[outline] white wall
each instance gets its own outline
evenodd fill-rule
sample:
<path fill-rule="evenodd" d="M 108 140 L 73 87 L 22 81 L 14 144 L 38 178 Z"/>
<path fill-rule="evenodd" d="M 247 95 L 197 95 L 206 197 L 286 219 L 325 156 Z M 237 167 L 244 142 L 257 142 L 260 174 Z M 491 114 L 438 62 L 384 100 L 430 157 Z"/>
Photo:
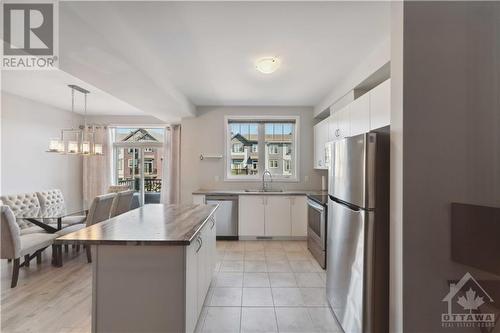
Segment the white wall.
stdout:
<path fill-rule="evenodd" d="M 146 115 L 142 116 L 130 116 L 108 115 L 92 115 L 87 117 L 87 123 L 91 124 L 112 125 L 164 125 L 165 122 L 155 117 Z"/>
<path fill-rule="evenodd" d="M 390 231 L 390 270 L 389 321 L 390 333 L 398 333 L 403 332 L 403 236 L 402 216 L 403 208 L 402 204 L 403 182 L 403 107 L 402 102 L 403 96 L 403 2 L 391 2 L 391 116 L 390 139 Z"/>
<path fill-rule="evenodd" d="M 59 137 L 61 128 L 69 128 L 82 122 L 82 117 L 73 115 L 69 112 L 36 102 L 14 95 L 9 94 L 2 91 L 1 112 L 1 194 L 11 194 L 57 188 L 62 190 L 69 209 L 74 211 L 82 208 L 82 158 L 78 156 L 51 154 L 45 152 L 48 147 L 48 140 L 55 137 Z"/>
<path fill-rule="evenodd" d="M 208 160 L 200 161 L 199 157 L 200 153 L 225 154 L 225 146 L 224 115 L 255 115 L 259 116 L 272 115 L 300 115 L 300 182 L 282 182 L 279 186 L 288 189 L 320 189 L 322 172 L 313 170 L 313 109 L 306 107 L 198 107 L 198 116 L 193 118 L 186 118 L 182 119 L 181 140 L 181 202 L 191 202 L 191 193 L 198 189 L 237 189 L 256 188 L 262 185 L 258 182 L 246 182 L 224 181 L 224 159 L 218 160 Z M 219 177 L 218 182 L 214 177 Z"/>
<path fill-rule="evenodd" d="M 364 61 L 362 62 L 355 68 L 342 80 L 341 80 L 333 87 L 331 92 L 319 103 L 314 107 L 314 116 L 317 116 L 352 90 L 370 76 L 390 61 L 391 53 L 391 43 L 390 38 L 385 40 L 376 48 L 371 53 L 367 55 Z"/>
<path fill-rule="evenodd" d="M 441 301 L 449 291 L 448 280 L 459 280 L 468 270 L 477 279 L 500 279 L 500 277 L 451 261 L 451 203 L 455 202 L 500 207 L 500 61 L 500 39 L 500 2 L 403 2 L 403 23 L 404 42 L 397 45 L 402 53 L 397 65 L 402 67 L 402 81 L 396 80 L 393 72 L 393 85 L 399 85 L 401 101 L 392 98 L 397 107 L 392 110 L 392 121 L 401 125 L 396 150 L 402 161 L 402 170 L 398 169 L 397 179 L 402 180 L 402 199 L 390 202 L 400 205 L 392 208 L 395 213 L 402 209 L 402 248 L 403 306 L 403 332 L 478 332 L 479 328 L 447 328 L 441 326 L 441 313 L 446 312 L 446 303 Z M 493 260 L 498 260 L 498 253 L 484 253 Z"/>

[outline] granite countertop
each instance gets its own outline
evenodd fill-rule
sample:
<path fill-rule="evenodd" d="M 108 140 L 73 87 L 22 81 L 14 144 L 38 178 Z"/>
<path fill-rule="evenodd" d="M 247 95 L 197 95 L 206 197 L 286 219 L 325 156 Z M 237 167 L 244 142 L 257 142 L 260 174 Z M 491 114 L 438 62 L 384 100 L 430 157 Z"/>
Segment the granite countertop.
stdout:
<path fill-rule="evenodd" d="M 65 242 L 71 242 L 77 244 L 92 244 L 97 245 L 101 244 L 114 245 L 189 245 L 204 225 L 214 213 L 218 206 L 213 204 L 209 205 L 175 205 L 149 204 L 94 225 L 66 235 L 55 240 L 55 244 L 61 244 Z"/>
<path fill-rule="evenodd" d="M 285 190 L 281 192 L 262 192 L 252 191 L 248 192 L 244 190 L 211 190 L 199 189 L 191 194 L 200 195 L 311 195 L 320 195 L 326 193 L 326 191 L 316 190 Z"/>

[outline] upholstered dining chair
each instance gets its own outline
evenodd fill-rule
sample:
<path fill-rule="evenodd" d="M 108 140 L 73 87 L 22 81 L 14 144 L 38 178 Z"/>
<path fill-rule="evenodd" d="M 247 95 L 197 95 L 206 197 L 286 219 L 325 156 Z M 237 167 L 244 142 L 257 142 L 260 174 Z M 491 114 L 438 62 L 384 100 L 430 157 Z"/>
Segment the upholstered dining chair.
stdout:
<path fill-rule="evenodd" d="M 28 265 L 32 257 L 37 257 L 37 263 L 41 264 L 41 252 L 46 248 L 52 244 L 57 235 L 43 232 L 37 233 L 33 233 L 21 235 L 20 228 L 12 211 L 9 206 L 3 205 L 0 208 L 1 216 L 0 220 L 1 226 L 0 232 L 1 238 L 1 259 L 10 259 L 14 261 L 12 275 L 11 288 L 16 287 L 18 281 L 19 271 L 20 267 Z M 24 256 L 29 256 L 21 265 L 20 258 Z"/>
<path fill-rule="evenodd" d="M 46 208 L 52 206 L 59 205 L 64 206 L 65 204 L 64 197 L 62 191 L 58 189 L 45 190 L 47 191 L 36 192 L 41 208 Z M 86 215 L 73 215 L 71 216 L 67 216 L 62 218 L 62 225 L 72 225 L 82 223 L 86 220 Z"/>
<path fill-rule="evenodd" d="M 88 212 L 85 223 L 76 224 L 68 227 L 61 230 L 56 233 L 58 237 L 71 233 L 92 225 L 109 219 L 113 202 L 117 194 L 115 193 L 103 194 L 105 195 L 96 196 L 93 200 Z M 62 263 L 62 254 L 59 245 L 57 251 L 57 259 L 60 266 Z M 91 257 L 90 246 L 86 246 L 87 256 L 88 262 L 91 262 Z"/>
<path fill-rule="evenodd" d="M 118 192 L 113 202 L 112 208 L 111 209 L 110 218 L 125 213 L 129 211 L 131 207 L 133 195 L 135 191 L 133 190 L 128 190 L 126 191 Z"/>
<path fill-rule="evenodd" d="M 36 193 L 18 193 L 20 194 L 4 195 L 0 197 L 2 204 L 8 206 L 12 211 L 15 214 L 25 211 L 34 210 L 39 209 L 41 206 Z M 44 229 L 34 225 L 26 220 L 22 219 L 16 219 L 16 222 L 20 228 L 21 235 L 34 233 L 45 232 Z"/>

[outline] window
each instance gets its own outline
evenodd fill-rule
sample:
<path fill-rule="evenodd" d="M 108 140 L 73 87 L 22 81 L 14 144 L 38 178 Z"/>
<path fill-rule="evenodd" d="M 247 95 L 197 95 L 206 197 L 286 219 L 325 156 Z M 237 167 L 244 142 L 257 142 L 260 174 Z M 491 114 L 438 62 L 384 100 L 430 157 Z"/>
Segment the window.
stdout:
<path fill-rule="evenodd" d="M 283 174 L 290 174 L 291 170 L 291 161 L 289 160 L 284 160 L 283 163 Z"/>
<path fill-rule="evenodd" d="M 136 160 L 132 159 L 128 159 L 128 167 L 131 168 L 133 167 L 135 163 L 133 162 Z"/>
<path fill-rule="evenodd" d="M 284 144 L 283 147 L 283 155 L 285 159 L 287 156 L 291 156 L 291 145 L 289 144 Z"/>
<path fill-rule="evenodd" d="M 226 180 L 257 180 L 267 168 L 275 179 L 298 181 L 298 172 L 296 167 L 298 158 L 296 150 L 298 139 L 298 127 L 299 117 L 295 116 L 285 117 L 268 117 L 264 118 L 241 116 L 229 116 L 225 118 L 227 131 L 226 136 Z"/>
<path fill-rule="evenodd" d="M 153 148 L 145 148 L 144 151 L 145 152 L 149 153 L 153 152 Z"/>
<path fill-rule="evenodd" d="M 153 173 L 153 160 L 151 159 L 145 159 L 144 164 L 144 172 L 145 174 L 149 174 Z"/>
<path fill-rule="evenodd" d="M 243 144 L 241 143 L 233 143 L 233 147 L 232 151 L 235 153 L 243 153 Z"/>
<path fill-rule="evenodd" d="M 278 154 L 278 145 L 274 144 L 270 144 L 272 145 L 269 145 L 268 150 L 269 148 L 269 154 Z"/>

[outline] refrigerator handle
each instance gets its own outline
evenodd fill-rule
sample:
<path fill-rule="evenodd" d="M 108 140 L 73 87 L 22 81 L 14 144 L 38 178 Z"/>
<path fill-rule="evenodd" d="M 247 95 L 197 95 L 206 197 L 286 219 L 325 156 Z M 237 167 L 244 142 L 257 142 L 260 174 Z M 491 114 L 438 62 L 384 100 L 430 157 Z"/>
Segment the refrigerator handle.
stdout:
<path fill-rule="evenodd" d="M 357 206 L 346 202 L 336 198 L 330 195 L 331 196 L 329 196 L 331 200 L 339 204 L 344 206 L 350 210 L 357 212 L 361 210 L 361 208 Z"/>

